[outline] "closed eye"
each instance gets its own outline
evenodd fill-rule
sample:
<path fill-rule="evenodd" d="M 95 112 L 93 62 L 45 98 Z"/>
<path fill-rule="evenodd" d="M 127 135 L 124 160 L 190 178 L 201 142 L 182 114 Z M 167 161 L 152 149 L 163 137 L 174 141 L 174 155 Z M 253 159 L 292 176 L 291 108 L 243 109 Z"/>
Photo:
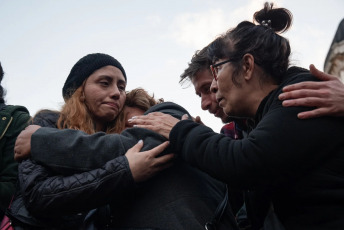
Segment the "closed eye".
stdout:
<path fill-rule="evenodd" d="M 210 89 L 210 85 L 204 85 L 201 90 L 201 94 L 210 94 L 211 93 Z"/>
<path fill-rule="evenodd" d="M 103 86 L 109 86 L 109 82 L 107 81 L 100 81 L 99 83 Z"/>
<path fill-rule="evenodd" d="M 123 85 L 119 85 L 118 87 L 119 91 L 124 92 L 125 92 L 126 87 Z"/>

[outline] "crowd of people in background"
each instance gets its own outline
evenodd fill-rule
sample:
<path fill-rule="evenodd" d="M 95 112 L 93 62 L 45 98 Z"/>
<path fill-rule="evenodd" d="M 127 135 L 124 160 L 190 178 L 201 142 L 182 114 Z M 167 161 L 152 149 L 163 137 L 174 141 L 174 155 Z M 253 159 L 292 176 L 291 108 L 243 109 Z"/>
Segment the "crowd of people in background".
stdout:
<path fill-rule="evenodd" d="M 271 229 L 344 229 L 344 143 L 341 136 L 344 126 L 344 85 L 338 77 L 320 71 L 311 64 L 309 70 L 290 65 L 289 57 L 292 50 L 287 39 L 280 35 L 292 25 L 292 13 L 284 8 L 274 8 L 272 3 L 265 3 L 263 8 L 254 14 L 254 22 L 243 21 L 195 53 L 179 80 L 181 84 L 190 81 L 201 100 L 201 108 L 213 114 L 223 122 L 223 127 L 218 133 L 207 127 L 198 116 L 193 116 L 184 108 L 176 103 L 154 98 L 145 89 L 139 88 L 127 91 L 127 76 L 124 68 L 118 60 L 110 55 L 102 53 L 87 54 L 73 65 L 62 89 L 62 95 L 65 102 L 60 111 L 42 110 L 31 116 L 24 106 L 6 105 L 5 92 L 1 84 L 5 72 L 0 64 L 0 166 L 0 229 L 106 229 L 137 230 L 159 229 L 163 230 L 200 229 L 266 230 Z"/>

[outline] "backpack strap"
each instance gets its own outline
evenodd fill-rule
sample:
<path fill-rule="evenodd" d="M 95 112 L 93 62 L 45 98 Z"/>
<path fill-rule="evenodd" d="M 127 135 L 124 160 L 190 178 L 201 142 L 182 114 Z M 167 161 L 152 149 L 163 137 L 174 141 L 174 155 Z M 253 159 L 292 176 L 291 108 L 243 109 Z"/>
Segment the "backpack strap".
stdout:
<path fill-rule="evenodd" d="M 228 187 L 226 183 L 226 189 L 224 198 L 220 203 L 215 211 L 214 215 L 213 216 L 210 221 L 205 224 L 205 229 L 208 230 L 213 230 L 217 229 L 217 226 L 220 221 L 227 206 L 228 202 Z"/>

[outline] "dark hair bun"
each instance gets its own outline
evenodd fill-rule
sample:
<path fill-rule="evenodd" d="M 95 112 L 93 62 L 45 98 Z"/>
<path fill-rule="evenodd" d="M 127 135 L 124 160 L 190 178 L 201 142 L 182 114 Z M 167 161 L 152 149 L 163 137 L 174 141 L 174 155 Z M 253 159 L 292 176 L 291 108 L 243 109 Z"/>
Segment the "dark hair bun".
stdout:
<path fill-rule="evenodd" d="M 253 15 L 254 21 L 255 21 L 259 23 L 260 25 L 267 26 L 273 30 L 277 33 L 282 33 L 289 29 L 291 27 L 292 21 L 292 15 L 290 11 L 284 8 L 279 8 L 273 9 L 273 3 L 271 3 L 265 2 L 264 7 L 262 10 L 255 12 L 254 17 Z"/>

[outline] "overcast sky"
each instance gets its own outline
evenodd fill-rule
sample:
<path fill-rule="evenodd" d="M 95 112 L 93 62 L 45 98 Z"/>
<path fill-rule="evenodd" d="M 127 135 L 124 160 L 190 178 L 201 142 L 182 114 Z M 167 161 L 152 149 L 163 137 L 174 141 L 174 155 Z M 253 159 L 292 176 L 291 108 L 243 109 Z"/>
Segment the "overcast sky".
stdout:
<path fill-rule="evenodd" d="M 200 100 L 194 93 L 193 87 L 182 86 L 178 83 L 180 74 L 183 72 L 195 51 L 204 47 L 218 35 L 235 26 L 241 21 L 246 20 L 252 21 L 253 13 L 262 8 L 264 1 L 256 0 L 175 0 L 171 1 L 163 0 L 72 0 L 0 0 L 0 60 L 5 71 L 4 86 L 7 90 L 6 100 L 8 104 L 25 105 L 33 116 L 39 109 L 59 109 L 63 103 L 62 86 L 72 67 L 79 59 L 89 53 L 102 52 L 112 55 L 121 62 L 128 76 L 128 90 L 138 87 L 143 87 L 156 97 L 175 102 L 185 107 L 193 116 L 200 115 L 205 124 L 218 131 L 222 125 L 220 121 L 200 109 Z M 292 28 L 283 35 L 290 40 L 292 51 L 292 63 L 306 68 L 312 63 L 321 69 L 336 30 L 344 14 L 344 0 L 275 0 L 275 5 L 287 8 L 293 13 L 294 19 Z"/>

